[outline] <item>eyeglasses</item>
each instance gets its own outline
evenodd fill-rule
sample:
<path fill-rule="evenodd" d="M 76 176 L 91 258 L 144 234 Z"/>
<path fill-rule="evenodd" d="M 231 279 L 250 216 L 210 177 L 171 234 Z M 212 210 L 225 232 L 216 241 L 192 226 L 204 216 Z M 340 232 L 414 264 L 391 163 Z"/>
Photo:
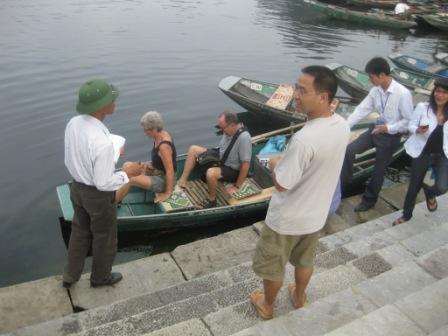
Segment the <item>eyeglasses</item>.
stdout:
<path fill-rule="evenodd" d="M 294 90 L 294 95 L 303 96 L 309 95 L 312 94 L 317 94 L 317 92 L 307 92 L 305 88 L 301 87 L 296 84 L 295 83 Z"/>

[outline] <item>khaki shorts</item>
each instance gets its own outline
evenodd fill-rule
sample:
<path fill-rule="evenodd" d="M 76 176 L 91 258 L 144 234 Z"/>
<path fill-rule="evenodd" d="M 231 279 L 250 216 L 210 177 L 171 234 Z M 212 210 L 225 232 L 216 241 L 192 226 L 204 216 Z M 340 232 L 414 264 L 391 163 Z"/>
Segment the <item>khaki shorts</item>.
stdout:
<path fill-rule="evenodd" d="M 264 279 L 275 281 L 282 281 L 284 277 L 286 263 L 289 261 L 293 266 L 301 268 L 308 268 L 313 265 L 318 239 L 318 232 L 310 234 L 297 236 L 279 234 L 271 229 L 265 224 L 262 229 L 260 238 L 257 244 L 253 261 L 253 270 L 259 276 Z"/>

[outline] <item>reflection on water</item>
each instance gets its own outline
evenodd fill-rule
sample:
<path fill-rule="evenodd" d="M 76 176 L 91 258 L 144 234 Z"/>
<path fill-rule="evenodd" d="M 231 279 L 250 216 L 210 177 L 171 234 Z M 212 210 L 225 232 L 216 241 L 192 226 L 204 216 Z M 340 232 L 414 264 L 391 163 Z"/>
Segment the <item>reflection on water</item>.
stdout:
<path fill-rule="evenodd" d="M 212 144 L 217 142 L 213 127 L 218 113 L 227 108 L 242 110 L 216 89 L 219 80 L 229 75 L 235 75 L 278 83 L 293 83 L 301 67 L 313 63 L 323 64 L 331 62 L 345 63 L 357 68 L 363 68 L 366 61 L 374 55 L 386 55 L 395 50 L 427 59 L 436 51 L 448 51 L 447 37 L 441 33 L 419 37 L 403 32 L 363 27 L 319 17 L 296 0 L 153 0 L 101 0 L 97 1 L 79 0 L 58 1 L 48 0 L 1 0 L 0 5 L 0 20 L 2 27 L 0 38 L 0 118 L 0 156 L 2 160 L 0 175 L 1 194 L 0 229 L 0 286 L 59 273 L 63 266 L 65 254 L 57 223 L 58 211 L 54 187 L 70 178 L 63 165 L 63 132 L 66 122 L 73 116 L 77 90 L 84 81 L 93 77 L 103 77 L 121 88 L 116 113 L 107 120 L 108 127 L 115 133 L 125 136 L 127 140 L 126 160 L 147 159 L 151 145 L 139 126 L 140 115 L 149 110 L 157 110 L 162 113 L 167 128 L 174 137 L 180 153 L 185 151 L 191 143 Z"/>

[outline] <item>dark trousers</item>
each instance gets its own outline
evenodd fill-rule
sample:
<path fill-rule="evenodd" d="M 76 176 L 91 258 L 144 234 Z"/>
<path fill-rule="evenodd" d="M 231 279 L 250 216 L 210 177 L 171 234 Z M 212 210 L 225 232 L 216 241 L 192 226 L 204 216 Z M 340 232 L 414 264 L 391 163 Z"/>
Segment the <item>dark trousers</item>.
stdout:
<path fill-rule="evenodd" d="M 102 192 L 93 187 L 75 182 L 71 186 L 71 199 L 74 210 L 71 233 L 68 250 L 67 264 L 63 276 L 63 280 L 70 283 L 77 281 L 80 277 L 83 270 L 85 258 L 91 246 L 93 260 L 92 264 L 91 281 L 100 282 L 107 278 L 110 274 L 117 249 L 117 230 L 116 207 L 114 203 L 115 192 Z"/>
<path fill-rule="evenodd" d="M 383 183 L 385 171 L 387 167 L 390 163 L 394 152 L 398 149 L 400 142 L 401 134 L 371 134 L 373 126 L 362 134 L 354 141 L 348 145 L 346 152 L 341 175 L 342 184 L 346 186 L 353 182 L 353 163 L 356 154 L 360 154 L 372 148 L 376 148 L 376 158 L 373 172 L 369 182 L 363 195 L 362 202 L 369 206 L 373 206 L 376 202 Z"/>
<path fill-rule="evenodd" d="M 403 210 L 403 217 L 408 220 L 412 217 L 413 210 L 415 206 L 416 198 L 418 193 L 422 187 L 423 181 L 429 167 L 432 166 L 435 174 L 435 181 L 434 185 L 425 189 L 425 194 L 431 198 L 445 193 L 448 189 L 448 159 L 442 154 L 421 154 L 419 157 L 412 160 L 411 173 L 410 181 L 405 200 Z"/>

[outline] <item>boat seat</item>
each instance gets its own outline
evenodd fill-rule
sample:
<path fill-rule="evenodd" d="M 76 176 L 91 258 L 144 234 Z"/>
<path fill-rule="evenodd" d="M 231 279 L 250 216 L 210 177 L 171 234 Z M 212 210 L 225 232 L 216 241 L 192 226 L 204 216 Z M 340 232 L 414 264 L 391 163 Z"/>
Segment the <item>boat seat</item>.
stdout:
<path fill-rule="evenodd" d="M 201 202 L 208 197 L 208 188 L 207 184 L 200 179 L 188 181 L 186 186 L 185 191 L 188 196 L 194 207 L 198 207 Z M 225 206 L 229 204 L 228 201 L 230 198 L 230 196 L 225 189 L 224 183 L 219 182 L 217 192 L 217 206 Z"/>
<path fill-rule="evenodd" d="M 269 98 L 264 95 L 260 93 L 258 93 L 244 85 L 239 83 L 237 83 L 232 87 L 231 91 L 233 91 L 242 95 L 245 97 L 255 100 L 256 102 L 263 103 L 263 104 L 267 102 Z"/>

